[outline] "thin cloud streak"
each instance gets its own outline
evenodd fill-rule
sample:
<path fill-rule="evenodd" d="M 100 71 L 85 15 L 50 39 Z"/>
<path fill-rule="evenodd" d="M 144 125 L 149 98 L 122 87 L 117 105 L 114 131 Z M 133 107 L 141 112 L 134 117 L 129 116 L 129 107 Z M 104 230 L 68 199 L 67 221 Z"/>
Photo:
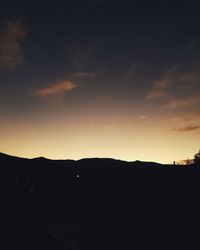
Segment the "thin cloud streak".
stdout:
<path fill-rule="evenodd" d="M 26 37 L 27 31 L 23 25 L 22 22 L 18 21 L 8 21 L 5 28 L 0 34 L 0 67 L 2 68 L 15 69 L 17 65 L 21 65 L 24 61 L 24 57 L 23 59 L 21 44 L 25 37 Z"/>
<path fill-rule="evenodd" d="M 96 51 L 96 47 L 83 42 L 84 43 L 79 42 L 79 43 L 72 44 L 68 46 L 68 48 L 70 52 L 72 58 L 72 62 L 75 66 L 83 68 L 82 67 L 86 65 L 87 65 L 90 59 L 95 52 Z"/>
<path fill-rule="evenodd" d="M 197 130 L 200 128 L 200 112 L 198 111 L 194 112 L 185 113 L 172 119 L 173 127 L 175 128 L 171 129 L 174 131 L 183 132 L 189 132 Z"/>
<path fill-rule="evenodd" d="M 78 73 L 73 73 L 71 76 L 72 78 L 77 80 L 90 79 L 95 78 L 95 74 L 91 73 L 83 72 L 76 72 Z"/>
<path fill-rule="evenodd" d="M 146 97 L 148 99 L 153 99 L 160 98 L 164 96 L 166 96 L 166 90 L 168 86 L 168 82 L 164 81 L 156 81 L 153 85 L 153 87 L 147 92 Z"/>
<path fill-rule="evenodd" d="M 167 104 L 162 106 L 162 109 L 170 109 L 187 108 L 192 107 L 194 105 L 199 103 L 200 101 L 200 95 L 196 96 L 188 97 L 178 99 L 170 100 L 169 100 Z"/>
<path fill-rule="evenodd" d="M 59 96 L 71 91 L 76 88 L 77 88 L 77 86 L 74 82 L 65 80 L 60 80 L 53 83 L 48 85 L 48 86 L 41 88 L 35 90 L 35 95 L 42 98 L 45 98 L 53 96 Z"/>
<path fill-rule="evenodd" d="M 182 132 L 189 132 L 194 131 L 200 129 L 200 125 L 196 125 L 198 126 L 189 126 L 181 128 L 176 128 L 172 129 L 175 131 Z"/>
<path fill-rule="evenodd" d="M 186 71 L 186 72 L 180 69 L 174 68 L 164 74 L 163 78 L 160 79 L 155 81 L 152 85 L 150 89 L 150 90 L 147 91 L 146 96 L 147 99 L 158 99 L 163 97 L 167 97 L 172 98 L 175 94 L 179 96 L 180 97 L 185 91 L 186 97 L 188 93 L 188 89 L 189 91 L 194 90 L 199 86 L 200 76 L 199 72 L 197 71 L 189 72 L 191 71 Z M 197 92 L 193 91 L 193 94 Z"/>
<path fill-rule="evenodd" d="M 176 74 L 177 67 L 175 67 L 165 73 L 163 78 L 159 80 L 156 80 L 153 84 L 149 91 L 147 91 L 146 96 L 147 99 L 158 99 L 167 96 L 169 93 L 169 88 L 170 86 L 173 82 L 176 77 L 177 72 Z"/>
<path fill-rule="evenodd" d="M 160 111 L 171 112 L 176 112 L 176 117 L 171 119 L 170 119 L 169 123 L 171 123 L 171 130 L 179 132 L 189 132 L 196 131 L 200 129 L 200 115 L 199 111 L 200 99 L 200 95 L 198 94 L 199 86 L 200 75 L 198 71 L 192 71 L 184 70 L 180 68 L 176 68 L 176 69 L 172 71 L 165 74 L 163 78 L 159 81 L 154 82 L 152 88 L 147 92 L 146 97 L 147 99 L 151 99 L 152 101 L 156 101 L 155 104 Z"/>

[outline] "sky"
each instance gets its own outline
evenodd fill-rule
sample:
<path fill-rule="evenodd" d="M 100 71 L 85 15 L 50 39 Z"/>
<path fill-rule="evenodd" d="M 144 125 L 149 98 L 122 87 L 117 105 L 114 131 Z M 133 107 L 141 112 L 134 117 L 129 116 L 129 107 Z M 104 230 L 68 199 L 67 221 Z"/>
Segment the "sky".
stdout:
<path fill-rule="evenodd" d="M 200 22 L 199 11 L 200 5 L 195 1 L 166 1 L 92 0 L 42 0 L 38 1 L 2 0 L 0 11 L 0 151 L 8 154 L 31 158 L 41 156 L 53 159 L 77 159 L 89 157 L 107 157 L 131 161 L 135 160 L 154 161 L 165 163 L 169 163 L 193 157 L 200 147 Z"/>

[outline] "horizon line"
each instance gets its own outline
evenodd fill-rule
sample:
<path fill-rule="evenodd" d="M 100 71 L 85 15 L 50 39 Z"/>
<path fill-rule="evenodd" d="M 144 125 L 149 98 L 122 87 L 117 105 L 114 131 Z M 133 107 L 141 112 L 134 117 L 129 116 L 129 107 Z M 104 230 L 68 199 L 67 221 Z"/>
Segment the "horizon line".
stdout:
<path fill-rule="evenodd" d="M 106 157 L 96 157 L 98 156 L 90 157 L 85 157 L 76 159 L 66 158 L 50 158 L 46 157 L 39 155 L 41 156 L 31 157 L 25 157 L 17 155 L 14 155 L 0 151 L 0 156 L 1 154 L 10 157 L 18 158 L 22 159 L 31 160 L 38 159 L 42 159 L 54 161 L 75 161 L 75 162 L 83 160 L 97 159 L 102 160 L 100 159 L 109 160 L 113 160 L 125 162 L 131 163 L 132 162 L 140 162 L 155 163 L 163 165 L 174 165 L 174 163 L 178 163 L 181 161 L 173 161 L 172 163 L 168 163 L 153 161 L 141 160 L 135 159 L 137 160 L 127 160 L 118 158 Z"/>

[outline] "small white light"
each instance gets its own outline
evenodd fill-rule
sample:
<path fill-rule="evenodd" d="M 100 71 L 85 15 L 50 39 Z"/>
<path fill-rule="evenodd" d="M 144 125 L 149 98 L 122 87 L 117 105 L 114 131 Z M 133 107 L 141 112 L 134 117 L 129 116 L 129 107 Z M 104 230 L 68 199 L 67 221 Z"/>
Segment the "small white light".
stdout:
<path fill-rule="evenodd" d="M 78 174 L 75 176 L 78 178 L 80 178 L 80 175 Z"/>

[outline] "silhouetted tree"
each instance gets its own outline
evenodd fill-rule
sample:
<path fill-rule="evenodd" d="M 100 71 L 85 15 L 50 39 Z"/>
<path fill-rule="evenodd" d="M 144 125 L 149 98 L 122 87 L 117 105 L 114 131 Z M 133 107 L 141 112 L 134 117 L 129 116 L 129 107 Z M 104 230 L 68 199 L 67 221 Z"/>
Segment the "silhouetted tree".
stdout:
<path fill-rule="evenodd" d="M 200 149 L 199 152 L 194 155 L 194 157 L 193 161 L 196 166 L 200 166 Z"/>
<path fill-rule="evenodd" d="M 185 160 L 184 161 L 184 165 L 189 166 L 187 165 L 191 165 L 195 162 L 194 161 L 193 159 L 187 159 Z"/>

